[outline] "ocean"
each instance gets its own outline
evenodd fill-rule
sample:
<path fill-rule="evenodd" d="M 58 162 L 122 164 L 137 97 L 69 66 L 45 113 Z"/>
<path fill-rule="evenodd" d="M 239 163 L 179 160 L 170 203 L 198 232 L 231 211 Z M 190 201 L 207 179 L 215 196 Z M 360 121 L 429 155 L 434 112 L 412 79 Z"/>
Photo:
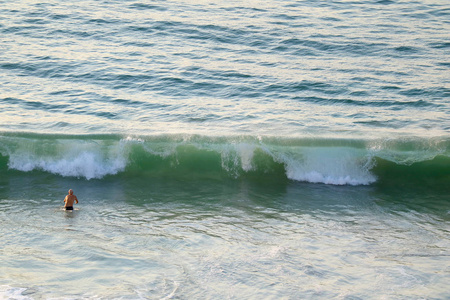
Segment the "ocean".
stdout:
<path fill-rule="evenodd" d="M 266 1 L 114 1 L 0 1 L 0 299 L 450 299 L 450 2 L 435 0 L 399 1 L 298 1 L 288 0 Z M 70 188 L 79 199 L 74 211 L 65 211 L 63 199 Z"/>

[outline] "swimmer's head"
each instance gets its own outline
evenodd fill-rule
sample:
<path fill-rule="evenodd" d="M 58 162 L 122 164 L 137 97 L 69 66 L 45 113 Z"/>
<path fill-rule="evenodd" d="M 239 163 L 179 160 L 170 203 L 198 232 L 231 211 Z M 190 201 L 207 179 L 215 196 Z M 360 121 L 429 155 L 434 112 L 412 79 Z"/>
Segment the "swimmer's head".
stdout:
<path fill-rule="evenodd" d="M 68 192 L 70 196 L 71 195 L 73 194 L 73 190 L 71 189 L 70 188 Z"/>

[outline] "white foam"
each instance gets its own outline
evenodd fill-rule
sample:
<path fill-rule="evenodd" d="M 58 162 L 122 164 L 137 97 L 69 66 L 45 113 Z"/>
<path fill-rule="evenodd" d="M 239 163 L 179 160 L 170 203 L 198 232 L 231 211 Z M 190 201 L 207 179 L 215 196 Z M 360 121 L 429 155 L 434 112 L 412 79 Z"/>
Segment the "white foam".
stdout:
<path fill-rule="evenodd" d="M 367 185 L 376 181 L 376 177 L 370 171 L 374 164 L 374 158 L 364 149 L 359 149 L 348 147 L 308 147 L 264 146 L 245 143 L 238 143 L 221 149 L 222 163 L 222 167 L 229 172 L 237 176 L 239 169 L 246 172 L 254 170 L 253 159 L 256 149 L 260 149 L 276 161 L 285 165 L 286 175 L 290 180 L 337 185 Z"/>
<path fill-rule="evenodd" d="M 107 175 L 113 175 L 124 170 L 127 164 L 128 158 L 128 151 L 123 143 L 117 143 L 110 145 L 100 145 L 96 143 L 84 143 L 68 142 L 66 141 L 54 146 L 54 151 L 51 153 L 41 153 L 38 151 L 30 151 L 29 147 L 22 149 L 20 148 L 10 154 L 8 166 L 9 168 L 27 172 L 34 170 L 41 170 L 64 176 L 83 177 L 87 179 L 101 178 Z"/>
<path fill-rule="evenodd" d="M 121 139 L 121 142 L 131 142 L 144 143 L 144 140 L 140 138 L 137 138 L 129 136 L 123 139 Z"/>
<path fill-rule="evenodd" d="M 247 172 L 253 170 L 253 162 L 252 164 L 255 148 L 256 150 L 256 146 L 251 144 L 245 143 L 240 143 L 236 144 L 231 144 L 227 146 L 221 146 L 215 149 L 213 149 L 221 154 L 221 160 L 222 168 L 231 174 L 238 175 L 240 169 Z"/>
<path fill-rule="evenodd" d="M 253 169 L 252 161 L 254 156 L 255 146 L 250 144 L 245 143 L 241 143 L 236 146 L 237 151 L 239 155 L 241 164 L 241 168 L 245 171 L 249 171 Z"/>
<path fill-rule="evenodd" d="M 5 299 L 24 300 L 30 300 L 34 298 L 32 298 L 21 294 L 27 289 L 23 288 L 13 287 L 6 285 L 1 285 L 0 288 L 0 299 Z"/>
<path fill-rule="evenodd" d="M 286 174 L 289 179 L 314 183 L 321 183 L 337 185 L 367 185 L 376 181 L 376 177 L 369 171 L 373 164 L 373 159 L 364 151 L 351 148 L 337 147 L 309 147 L 307 148 L 299 148 L 294 151 L 274 154 L 274 158 L 278 161 L 284 163 L 286 168 Z"/>

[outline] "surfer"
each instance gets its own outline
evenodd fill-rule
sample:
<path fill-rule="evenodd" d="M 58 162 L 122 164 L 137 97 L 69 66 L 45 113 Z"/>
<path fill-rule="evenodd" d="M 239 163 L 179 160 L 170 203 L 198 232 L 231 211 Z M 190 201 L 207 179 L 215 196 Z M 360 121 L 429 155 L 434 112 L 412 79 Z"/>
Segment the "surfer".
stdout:
<path fill-rule="evenodd" d="M 69 189 L 68 194 L 65 198 L 64 200 L 65 204 L 65 210 L 73 210 L 73 206 L 74 202 L 75 201 L 77 205 L 78 204 L 78 200 L 76 196 L 74 195 L 73 194 L 73 190 L 71 189 Z"/>

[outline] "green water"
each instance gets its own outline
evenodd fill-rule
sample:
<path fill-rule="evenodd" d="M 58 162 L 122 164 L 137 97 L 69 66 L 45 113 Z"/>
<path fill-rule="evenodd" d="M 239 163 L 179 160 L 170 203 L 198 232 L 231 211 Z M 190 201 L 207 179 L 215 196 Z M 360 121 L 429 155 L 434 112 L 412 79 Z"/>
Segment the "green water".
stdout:
<path fill-rule="evenodd" d="M 367 186 L 354 187 L 267 180 L 235 179 L 224 180 L 191 178 L 180 179 L 135 177 L 124 181 L 117 175 L 98 180 L 73 179 L 37 172 L 24 174 L 14 172 L 1 180 L 0 203 L 2 246 L 0 259 L 2 263 L 1 287 L 8 293 L 20 287 L 21 295 L 35 298 L 159 298 L 172 297 L 184 299 L 225 297 L 230 298 L 359 298 L 363 299 L 396 298 L 443 298 L 447 296 L 450 199 L 446 193 L 414 193 L 401 187 Z M 61 209 L 66 186 L 73 188 L 80 201 L 73 213 Z"/>

